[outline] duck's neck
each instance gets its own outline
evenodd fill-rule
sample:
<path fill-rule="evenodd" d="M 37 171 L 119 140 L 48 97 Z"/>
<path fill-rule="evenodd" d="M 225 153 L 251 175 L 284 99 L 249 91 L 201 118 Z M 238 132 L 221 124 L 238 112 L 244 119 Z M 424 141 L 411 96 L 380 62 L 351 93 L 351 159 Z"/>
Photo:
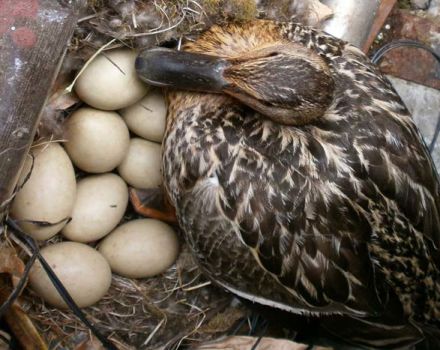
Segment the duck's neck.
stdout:
<path fill-rule="evenodd" d="M 240 104 L 238 101 L 224 94 L 215 94 L 184 91 L 172 90 L 166 91 L 166 97 L 168 106 L 167 121 L 166 127 L 167 131 L 172 128 L 176 121 L 182 118 L 188 118 L 189 113 L 194 118 L 206 118 L 213 112 L 218 111 L 220 108 L 225 109 L 227 106 Z"/>

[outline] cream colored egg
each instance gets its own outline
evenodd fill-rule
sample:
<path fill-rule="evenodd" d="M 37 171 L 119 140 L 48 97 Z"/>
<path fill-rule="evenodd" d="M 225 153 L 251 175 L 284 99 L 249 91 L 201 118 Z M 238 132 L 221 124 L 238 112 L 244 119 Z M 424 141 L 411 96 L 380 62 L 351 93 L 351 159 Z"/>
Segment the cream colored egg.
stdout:
<path fill-rule="evenodd" d="M 133 105 L 121 110 L 120 112 L 129 129 L 137 135 L 150 141 L 161 142 L 164 134 L 167 109 L 163 95 L 159 90 L 152 90 L 141 100 Z"/>
<path fill-rule="evenodd" d="M 69 118 L 65 126 L 65 137 L 67 141 L 65 145 L 66 150 L 75 165 L 82 170 L 92 173 L 101 173 L 110 171 L 117 167 L 123 159 L 128 149 L 129 143 L 129 132 L 126 125 L 117 112 L 96 110 L 96 109 L 85 107 L 74 112 Z"/>
<path fill-rule="evenodd" d="M 112 271 L 123 276 L 133 278 L 141 278 L 154 276 L 163 272 L 173 264 L 177 257 L 179 250 L 179 245 L 177 237 L 173 229 L 168 225 L 160 221 L 152 219 L 140 219 L 125 223 L 117 228 L 108 236 L 102 241 L 98 249 L 108 261 L 111 267 Z"/>
<path fill-rule="evenodd" d="M 135 69 L 136 52 L 129 49 L 115 49 L 98 55 L 84 70 L 75 83 L 75 91 L 81 100 L 93 107 L 104 110 L 115 110 L 127 107 L 139 100 L 147 93 L 147 87 L 137 76 Z"/>
<path fill-rule="evenodd" d="M 85 307 L 92 305 L 99 301 L 107 292 L 111 284 L 111 270 L 106 260 L 99 252 L 87 245 L 75 242 L 62 242 L 45 247 L 41 251 L 42 255 L 51 267 L 78 306 Z M 40 263 L 36 263 L 30 273 L 29 280 L 31 288 L 48 303 L 59 308 L 66 308 L 67 306 L 53 285 Z"/>
<path fill-rule="evenodd" d="M 162 181 L 161 174 L 161 145 L 145 140 L 138 138 L 131 138 L 130 145 L 128 151 L 124 159 L 118 168 L 119 173 L 128 184 L 140 189 L 154 188 L 160 185 Z"/>
<path fill-rule="evenodd" d="M 34 238 L 38 240 L 44 240 L 53 236 L 61 230 L 66 223 L 72 212 L 76 196 L 76 183 L 74 170 L 71 162 L 68 156 L 62 147 L 57 143 L 47 143 L 30 149 L 34 159 L 32 162 L 32 156 L 28 155 L 26 159 L 19 179 L 17 184 L 23 184 L 32 168 L 30 176 L 13 200 L 10 210 L 10 216 L 19 221 L 21 228 Z M 55 224 L 43 227 L 26 221 L 40 221 Z"/>
<path fill-rule="evenodd" d="M 91 242 L 102 238 L 115 228 L 122 218 L 126 209 L 128 202 L 128 192 L 127 185 L 120 176 L 111 173 L 106 174 L 89 176 L 80 180 L 77 186 L 77 198 L 72 213 L 72 220 L 63 228 L 62 233 L 69 240 L 80 242 Z"/>

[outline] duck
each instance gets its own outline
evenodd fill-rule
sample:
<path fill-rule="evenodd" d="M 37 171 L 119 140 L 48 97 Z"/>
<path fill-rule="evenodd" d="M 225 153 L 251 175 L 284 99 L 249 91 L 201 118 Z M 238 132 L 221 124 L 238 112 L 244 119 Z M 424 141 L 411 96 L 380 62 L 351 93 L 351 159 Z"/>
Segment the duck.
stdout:
<path fill-rule="evenodd" d="M 162 168 L 165 196 L 173 208 L 179 225 L 201 270 L 218 286 L 249 302 L 310 319 L 319 319 L 323 328 L 334 336 L 359 346 L 382 349 L 415 348 L 440 349 L 440 212 L 439 179 L 431 157 L 408 111 L 389 82 L 358 48 L 319 30 L 296 23 L 265 20 L 252 21 L 213 26 L 193 41 L 187 41 L 180 50 L 157 47 L 142 51 L 135 62 L 138 75 L 144 82 L 164 89 L 168 106 L 166 129 L 162 147 Z M 138 200 L 137 212 L 143 213 L 142 204 Z"/>

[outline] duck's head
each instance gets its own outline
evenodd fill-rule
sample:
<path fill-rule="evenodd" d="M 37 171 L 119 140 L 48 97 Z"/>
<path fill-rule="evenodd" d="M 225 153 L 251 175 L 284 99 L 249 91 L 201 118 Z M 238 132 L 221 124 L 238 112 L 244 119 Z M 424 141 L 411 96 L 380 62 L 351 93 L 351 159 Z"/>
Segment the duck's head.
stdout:
<path fill-rule="evenodd" d="M 289 125 L 301 125 L 323 115 L 333 100 L 334 83 L 328 66 L 324 60 L 313 51 L 300 44 L 289 41 L 283 27 L 271 21 L 254 21 L 243 25 L 229 25 L 225 27 L 214 26 L 200 37 L 197 41 L 186 44 L 181 51 L 162 48 L 155 48 L 141 52 L 136 62 L 136 68 L 141 79 L 152 85 L 174 89 L 227 94 L 265 115 L 276 122 Z"/>

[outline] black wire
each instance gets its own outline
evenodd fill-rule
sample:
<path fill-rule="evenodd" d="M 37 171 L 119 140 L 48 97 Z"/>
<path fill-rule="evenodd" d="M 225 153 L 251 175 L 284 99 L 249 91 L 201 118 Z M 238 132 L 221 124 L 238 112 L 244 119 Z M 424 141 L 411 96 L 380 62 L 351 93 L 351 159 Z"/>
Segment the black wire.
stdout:
<path fill-rule="evenodd" d="M 22 182 L 22 183 L 16 186 L 14 193 L 14 195 L 0 204 L 0 211 L 10 203 L 13 199 L 16 193 L 20 191 L 24 186 L 30 178 L 31 175 L 33 171 L 35 160 L 35 158 L 31 153 L 29 154 L 32 160 L 30 169 L 29 170 Z"/>
<path fill-rule="evenodd" d="M 438 118 L 436 126 L 433 137 L 428 147 L 430 153 L 432 153 L 435 147 L 436 143 L 437 140 L 440 132 L 440 113 Z"/>
<path fill-rule="evenodd" d="M 32 237 L 31 237 L 18 226 L 16 222 L 9 218 L 8 218 L 6 222 L 16 233 L 18 238 L 29 248 L 39 261 L 56 289 L 64 301 L 67 305 L 83 324 L 87 326 L 98 340 L 99 340 L 106 349 L 111 350 L 118 350 L 115 346 L 94 327 L 94 325 L 89 322 L 85 315 L 77 305 L 45 259 L 40 253 L 38 245 Z"/>
<path fill-rule="evenodd" d="M 384 45 L 375 52 L 370 60 L 376 65 L 383 57 L 386 53 L 396 48 L 403 47 L 413 47 L 423 49 L 431 53 L 436 59 L 436 60 L 440 62 L 440 56 L 432 49 L 428 46 L 420 42 L 414 40 L 405 39 L 396 40 L 391 42 Z"/>
<path fill-rule="evenodd" d="M 432 49 L 428 46 L 424 44 L 414 40 L 406 39 L 400 39 L 386 44 L 377 50 L 373 55 L 371 59 L 373 64 L 378 64 L 379 62 L 387 52 L 400 47 L 412 47 L 422 49 L 430 52 L 440 65 L 440 56 Z M 428 147 L 429 152 L 432 153 L 434 149 L 438 139 L 440 132 L 440 112 L 439 114 L 435 129 L 434 134 Z"/>
<path fill-rule="evenodd" d="M 261 334 L 260 334 L 250 350 L 256 350 L 263 337 L 264 337 L 267 331 L 269 325 L 267 321 L 263 321 L 262 325 Z"/>
<path fill-rule="evenodd" d="M 246 322 L 247 320 L 246 318 L 242 318 L 237 324 L 235 328 L 232 330 L 231 335 L 236 335 L 240 330 Z"/>
<path fill-rule="evenodd" d="M 6 300 L 0 307 L 0 318 L 2 318 L 4 314 L 9 308 L 16 300 L 18 298 L 22 291 L 25 286 L 26 281 L 30 271 L 37 257 L 37 253 L 35 252 L 34 252 L 29 260 L 26 265 L 22 276 L 19 282 L 15 287 Z"/>
<path fill-rule="evenodd" d="M 264 336 L 262 335 L 261 335 L 257 338 L 256 342 L 255 342 L 250 350 L 256 350 L 259 344 Z"/>
<path fill-rule="evenodd" d="M 250 323 L 250 328 L 248 334 L 250 336 L 256 333 L 258 324 L 260 320 L 260 317 L 258 313 L 255 313 L 253 312 L 250 317 L 251 322 Z"/>

